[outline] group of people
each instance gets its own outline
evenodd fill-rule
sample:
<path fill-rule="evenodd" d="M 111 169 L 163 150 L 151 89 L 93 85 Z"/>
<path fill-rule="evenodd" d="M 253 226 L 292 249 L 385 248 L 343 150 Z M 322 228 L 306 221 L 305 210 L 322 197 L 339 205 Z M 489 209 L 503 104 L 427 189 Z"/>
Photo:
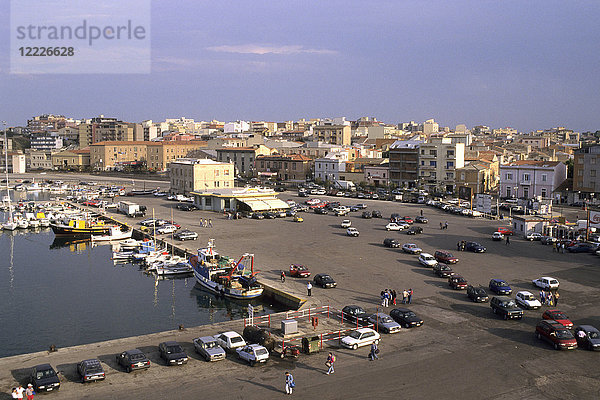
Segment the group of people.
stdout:
<path fill-rule="evenodd" d="M 564 242 L 556 242 L 556 241 L 552 243 L 553 252 L 560 252 L 564 253 L 566 248 L 566 246 Z"/>
<path fill-rule="evenodd" d="M 465 251 L 466 241 L 462 240 L 457 243 L 457 251 Z"/>
<path fill-rule="evenodd" d="M 448 227 L 448 223 L 446 220 L 444 223 L 440 222 L 440 228 L 441 230 L 449 228 Z"/>
<path fill-rule="evenodd" d="M 225 212 L 225 217 L 229 220 L 237 219 L 241 219 L 242 217 L 240 213 L 238 212 Z"/>
<path fill-rule="evenodd" d="M 208 227 L 213 228 L 212 219 L 207 219 L 201 218 L 200 221 L 200 226 L 203 227 Z"/>
<path fill-rule="evenodd" d="M 390 303 L 393 305 L 397 305 L 397 294 L 396 290 L 391 290 L 387 288 L 381 292 L 380 295 L 382 303 L 381 303 L 383 307 L 389 307 Z M 402 296 L 402 304 L 410 304 L 412 300 L 413 292 L 412 288 L 407 290 L 405 289 L 401 292 Z"/>
<path fill-rule="evenodd" d="M 554 291 L 547 291 L 543 289 L 540 292 L 540 302 L 544 305 L 551 306 L 553 307 L 558 305 L 558 303 L 560 296 L 558 290 Z"/>
<path fill-rule="evenodd" d="M 28 388 L 24 388 L 20 384 L 17 388 L 12 388 L 12 392 L 11 394 L 13 399 L 23 399 L 25 395 L 27 399 L 27 400 L 31 400 L 34 398 L 35 392 L 32 384 L 30 382 L 27 387 Z"/>

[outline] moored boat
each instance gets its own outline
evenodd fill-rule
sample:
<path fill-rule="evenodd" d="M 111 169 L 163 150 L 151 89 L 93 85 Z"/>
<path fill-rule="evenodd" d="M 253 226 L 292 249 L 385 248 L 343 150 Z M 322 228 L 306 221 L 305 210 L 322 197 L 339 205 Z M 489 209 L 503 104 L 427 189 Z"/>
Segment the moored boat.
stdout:
<path fill-rule="evenodd" d="M 92 235 L 104 235 L 108 234 L 110 230 L 110 226 L 106 225 L 101 221 L 97 222 L 92 222 L 88 220 L 84 220 L 78 219 L 79 220 L 71 219 L 68 224 L 52 223 L 50 225 L 56 236 L 86 236 L 88 237 Z"/>
<path fill-rule="evenodd" d="M 109 233 L 105 235 L 92 235 L 91 240 L 96 242 L 105 241 L 117 241 L 131 238 L 133 231 L 134 230 L 128 229 L 124 231 L 118 226 L 111 226 L 109 229 Z"/>

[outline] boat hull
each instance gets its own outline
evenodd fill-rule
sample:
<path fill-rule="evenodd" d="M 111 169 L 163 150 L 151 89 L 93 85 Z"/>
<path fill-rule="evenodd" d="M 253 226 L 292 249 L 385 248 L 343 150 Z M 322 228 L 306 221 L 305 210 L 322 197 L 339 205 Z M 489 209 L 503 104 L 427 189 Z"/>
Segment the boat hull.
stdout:
<path fill-rule="evenodd" d="M 263 288 L 251 289 L 238 289 L 227 287 L 218 283 L 208 279 L 202 275 L 194 266 L 194 275 L 197 283 L 205 289 L 216 294 L 231 298 L 237 299 L 246 300 L 257 298 L 261 296 L 263 292 Z"/>
<path fill-rule="evenodd" d="M 110 230 L 110 226 L 100 226 L 81 228 L 74 227 L 65 225 L 51 224 L 51 227 L 55 235 L 60 236 L 71 236 L 90 237 L 93 235 L 104 235 L 108 234 Z"/>

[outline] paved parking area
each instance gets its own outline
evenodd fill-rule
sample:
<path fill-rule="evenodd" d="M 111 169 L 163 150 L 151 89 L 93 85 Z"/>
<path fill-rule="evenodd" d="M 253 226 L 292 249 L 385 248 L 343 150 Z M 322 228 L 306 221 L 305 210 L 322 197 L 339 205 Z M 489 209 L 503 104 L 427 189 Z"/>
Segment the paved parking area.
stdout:
<path fill-rule="evenodd" d="M 486 286 L 491 278 L 503 278 L 516 289 L 537 292 L 530 283 L 531 279 L 546 275 L 559 278 L 561 286 L 560 308 L 577 324 L 590 324 L 600 327 L 598 308 L 600 297 L 599 257 L 585 254 L 557 254 L 548 246 L 515 238 L 508 246 L 503 242 L 492 242 L 490 236 L 499 222 L 456 216 L 426 206 L 370 200 L 342 199 L 343 204 L 367 203 L 368 210 L 379 209 L 386 218 L 393 212 L 414 217 L 422 210 L 429 219 L 423 234 L 415 236 L 385 231 L 386 219 L 362 219 L 359 212 L 344 217 L 303 213 L 304 223 L 293 223 L 290 218 L 270 220 L 228 220 L 216 213 L 173 211 L 174 219 L 201 235 L 197 241 L 183 244 L 190 249 L 203 246 L 209 238 L 214 238 L 217 250 L 235 258 L 246 252 L 254 252 L 256 265 L 265 279 L 278 280 L 280 271 L 295 262 L 307 265 L 313 274 L 323 272 L 331 274 L 339 282 L 336 289 L 314 289 L 308 304 L 342 306 L 357 303 L 373 313 L 379 305 L 379 292 L 384 289 L 414 289 L 412 308 L 425 322 L 423 327 L 383 337 L 380 361 L 370 362 L 365 358 L 369 349 L 335 350 L 338 359 L 335 375 L 325 376 L 325 354 L 302 356 L 297 362 L 274 360 L 267 365 L 253 368 L 230 361 L 208 365 L 193 359 L 183 368 L 158 367 L 150 374 L 146 371 L 129 375 L 115 371 L 109 381 L 81 390 L 81 385 L 70 383 L 52 398 L 110 398 L 126 392 L 129 397 L 155 399 L 178 397 L 197 397 L 209 392 L 212 399 L 256 399 L 273 398 L 283 392 L 283 374 L 288 369 L 294 374 L 297 385 L 294 396 L 309 399 L 420 398 L 565 399 L 597 399 L 600 394 L 600 374 L 596 367 L 600 354 L 582 350 L 558 352 L 534 337 L 534 329 L 542 311 L 526 311 L 522 321 L 504 321 L 492 314 L 489 305 L 469 302 L 464 291 L 452 291 L 445 282 L 417 263 L 417 257 L 383 247 L 385 237 L 397 238 L 401 243 L 411 242 L 432 253 L 437 249 L 451 250 L 461 260 L 453 268 L 470 282 Z M 168 218 L 175 203 L 149 197 L 128 199 L 147 205 L 159 217 Z M 487 254 L 478 254 L 455 251 L 458 240 L 475 240 L 487 247 Z M 347 217 L 361 233 L 357 238 L 348 237 L 338 224 Z M 302 292 L 305 281 L 288 278 L 285 283 Z M 212 218 L 213 228 L 200 228 L 199 218 Z M 136 340 L 148 345 L 159 338 L 130 338 L 128 345 Z M 305 200 L 284 192 L 282 199 Z M 448 221 L 448 230 L 439 230 L 439 221 Z M 212 334 L 213 326 L 199 329 Z M 93 349 L 81 349 L 93 357 Z M 2 379 L 3 390 L 9 382 Z M 22 359 L 23 365 L 33 361 Z"/>

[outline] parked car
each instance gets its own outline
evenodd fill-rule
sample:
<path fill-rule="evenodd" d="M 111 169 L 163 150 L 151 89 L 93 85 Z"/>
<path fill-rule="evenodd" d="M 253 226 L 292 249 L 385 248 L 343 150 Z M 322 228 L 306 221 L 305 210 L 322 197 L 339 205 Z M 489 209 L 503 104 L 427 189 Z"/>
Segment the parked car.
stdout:
<path fill-rule="evenodd" d="M 482 253 L 486 251 L 486 248 L 480 244 L 476 242 L 472 242 L 470 241 L 465 243 L 465 250 L 477 253 Z"/>
<path fill-rule="evenodd" d="M 506 227 L 498 227 L 497 230 L 497 232 L 499 232 L 503 234 L 504 235 L 514 235 L 514 232 L 510 229 Z"/>
<path fill-rule="evenodd" d="M 303 218 L 297 215 L 295 217 L 294 215 L 293 221 L 296 222 L 303 222 Z"/>
<path fill-rule="evenodd" d="M 410 243 L 404 243 L 406 244 L 402 245 L 402 250 L 407 253 L 412 254 L 421 254 L 422 250 L 422 249 L 417 246 L 416 244 Z"/>
<path fill-rule="evenodd" d="M 181 203 L 176 206 L 177 208 L 178 209 L 182 211 L 193 211 L 198 209 L 195 205 L 186 203 Z"/>
<path fill-rule="evenodd" d="M 263 363 L 268 361 L 269 357 L 269 352 L 265 347 L 258 344 L 250 344 L 245 346 L 236 348 L 236 352 L 239 358 L 248 362 L 250 366 L 254 366 L 257 363 Z"/>
<path fill-rule="evenodd" d="M 437 262 L 433 256 L 431 254 L 427 253 L 421 253 L 418 259 L 419 263 L 427 267 L 431 267 L 436 266 Z"/>
<path fill-rule="evenodd" d="M 525 235 L 525 239 L 531 241 L 537 240 L 541 240 L 542 236 L 540 233 L 534 232 L 530 232 Z"/>
<path fill-rule="evenodd" d="M 333 278 L 330 275 L 321 273 L 314 276 L 313 280 L 314 284 L 323 288 L 334 288 L 338 285 L 337 284 Z"/>
<path fill-rule="evenodd" d="M 448 278 L 448 283 L 451 288 L 455 290 L 463 290 L 467 288 L 468 284 L 467 280 L 463 277 L 461 275 L 455 274 Z"/>
<path fill-rule="evenodd" d="M 179 232 L 174 233 L 173 238 L 181 241 L 190 240 L 195 240 L 198 238 L 198 234 L 195 232 L 188 230 L 184 230 Z"/>
<path fill-rule="evenodd" d="M 187 364 L 188 360 L 188 357 L 183 348 L 175 341 L 169 341 L 160 343 L 158 347 L 160 356 L 165 362 L 167 366 L 174 365 L 180 365 Z"/>
<path fill-rule="evenodd" d="M 550 277 L 540 277 L 542 278 L 535 279 L 531 282 L 539 288 L 546 289 L 558 289 L 559 287 L 559 282 L 557 279 Z"/>
<path fill-rule="evenodd" d="M 406 308 L 397 308 L 390 311 L 390 316 L 398 323 L 406 328 L 410 328 L 417 327 L 421 326 L 423 324 L 423 320 L 417 316 L 414 312 Z"/>
<path fill-rule="evenodd" d="M 177 228 L 176 226 L 168 224 L 165 224 L 156 229 L 156 233 L 159 234 L 168 234 L 176 232 Z"/>
<path fill-rule="evenodd" d="M 400 219 L 406 223 L 411 224 L 415 223 L 413 222 L 415 221 L 411 218 L 413 217 L 406 216 L 405 216 Z"/>
<path fill-rule="evenodd" d="M 509 295 L 512 293 L 512 289 L 509 284 L 505 281 L 501 279 L 491 279 L 489 283 L 489 289 L 493 292 L 500 295 Z"/>
<path fill-rule="evenodd" d="M 153 225 L 160 226 L 161 225 L 158 219 L 150 218 L 149 218 L 140 222 L 140 226 L 141 225 L 145 227 L 150 227 L 155 226 Z"/>
<path fill-rule="evenodd" d="M 474 302 L 486 302 L 490 299 L 489 298 L 484 288 L 471 285 L 468 285 L 466 291 L 467 289 L 467 296 Z"/>
<path fill-rule="evenodd" d="M 356 350 L 359 347 L 370 345 L 374 343 L 378 344 L 380 340 L 381 336 L 374 330 L 370 328 L 360 328 L 353 331 L 347 336 L 343 337 L 340 344 L 344 347 Z"/>
<path fill-rule="evenodd" d="M 315 214 L 319 214 L 324 215 L 328 214 L 328 213 L 327 209 L 323 208 L 315 208 L 314 211 Z"/>
<path fill-rule="evenodd" d="M 433 273 L 442 278 L 448 278 L 453 275 L 455 274 L 452 269 L 451 267 L 446 264 L 440 263 L 438 262 L 437 264 L 433 266 Z"/>
<path fill-rule="evenodd" d="M 60 380 L 56 372 L 53 367 L 49 364 L 42 364 L 35 366 L 31 369 L 29 381 L 33 385 L 34 391 L 39 392 L 45 391 L 46 392 L 52 391 L 59 390 L 60 386 Z"/>
<path fill-rule="evenodd" d="M 437 250 L 434 254 L 435 259 L 440 262 L 442 262 L 448 264 L 456 264 L 459 260 L 457 257 L 453 256 L 451 252 L 441 250 Z"/>
<path fill-rule="evenodd" d="M 360 203 L 356 205 L 357 208 L 362 209 L 366 209 L 367 207 L 367 205 L 363 203 Z"/>
<path fill-rule="evenodd" d="M 350 322 L 357 323 L 361 325 L 369 325 L 369 316 L 362 307 L 355 305 L 347 305 L 342 310 L 343 319 L 344 319 Z"/>
<path fill-rule="evenodd" d="M 502 316 L 504 320 L 511 319 L 522 319 L 523 315 L 523 310 L 516 305 L 515 301 L 508 297 L 504 296 L 494 296 L 490 301 L 490 306 L 494 314 Z"/>
<path fill-rule="evenodd" d="M 570 350 L 577 348 L 577 341 L 571 332 L 558 322 L 554 321 L 542 320 L 537 323 L 536 328 L 536 337 L 541 340 L 543 339 L 553 345 L 554 349 L 559 350 L 559 349 Z"/>
<path fill-rule="evenodd" d="M 491 237 L 492 240 L 495 241 L 502 241 L 504 239 L 504 235 L 500 232 L 494 232 Z"/>
<path fill-rule="evenodd" d="M 556 321 L 564 326 L 569 329 L 573 329 L 573 322 L 569 319 L 565 313 L 559 310 L 555 309 L 550 309 L 552 310 L 546 310 L 542 315 L 542 319 L 552 320 Z"/>
<path fill-rule="evenodd" d="M 305 265 L 297 264 L 291 264 L 289 268 L 289 273 L 291 277 L 305 278 L 310 276 L 311 274 L 309 270 Z"/>
<path fill-rule="evenodd" d="M 558 239 L 551 236 L 543 236 L 540 240 L 541 244 L 546 245 L 552 244 L 556 242 L 557 242 Z"/>
<path fill-rule="evenodd" d="M 81 361 L 77 365 L 77 371 L 82 380 L 82 383 L 91 382 L 105 379 L 105 372 L 99 360 L 97 359 L 89 359 Z"/>
<path fill-rule="evenodd" d="M 517 304 L 525 309 L 530 309 L 532 310 L 540 308 L 542 306 L 540 301 L 531 293 L 527 291 L 518 291 L 515 299 Z"/>
<path fill-rule="evenodd" d="M 380 312 L 370 315 L 368 319 L 369 323 L 373 324 L 382 332 L 390 334 L 400 332 L 401 328 L 400 324 L 399 324 L 393 319 L 389 315 Z"/>
<path fill-rule="evenodd" d="M 129 373 L 135 370 L 145 369 L 150 368 L 151 362 L 142 351 L 138 349 L 133 349 L 131 350 L 125 351 L 118 355 L 116 357 L 117 364 L 122 366 Z"/>
<path fill-rule="evenodd" d="M 382 215 L 380 211 L 378 210 L 373 210 L 372 213 L 371 212 L 373 218 L 382 218 Z"/>
<path fill-rule="evenodd" d="M 597 245 L 590 243 L 577 243 L 575 244 L 567 247 L 567 250 L 572 253 L 591 253 L 596 251 L 597 249 Z"/>
<path fill-rule="evenodd" d="M 364 211 L 362 214 L 362 218 L 369 219 L 373 218 L 372 217 L 372 213 L 369 211 Z"/>
<path fill-rule="evenodd" d="M 422 216 L 418 216 L 413 220 L 417 223 L 421 223 L 425 224 L 428 223 L 428 219 L 426 217 Z"/>
<path fill-rule="evenodd" d="M 423 229 L 422 227 L 414 226 L 412 227 L 410 227 L 406 232 L 406 234 L 410 235 L 414 235 L 423 233 Z"/>
<path fill-rule="evenodd" d="M 232 331 L 227 331 L 229 332 L 224 332 L 214 336 L 215 339 L 218 345 L 222 347 L 226 351 L 233 351 L 237 348 L 242 347 L 246 345 L 246 343 L 242 336 L 236 332 Z"/>
<path fill-rule="evenodd" d="M 226 356 L 226 352 L 218 343 L 214 337 L 208 336 L 203 337 L 199 337 L 193 340 L 193 342 L 196 352 L 200 355 L 207 361 L 215 361 L 224 360 Z"/>
<path fill-rule="evenodd" d="M 353 227 L 349 227 L 346 232 L 347 236 L 356 237 L 360 236 L 359 235 L 359 231 L 355 228 Z"/>
<path fill-rule="evenodd" d="M 265 218 L 265 216 L 261 213 L 260 213 L 254 212 L 256 213 L 252 213 L 251 216 L 252 219 L 256 219 L 261 220 Z"/>
<path fill-rule="evenodd" d="M 400 247 L 400 243 L 398 240 L 391 238 L 388 238 L 384 239 L 383 243 L 385 247 L 395 248 L 399 248 Z"/>
<path fill-rule="evenodd" d="M 578 343 L 578 346 L 586 348 L 589 350 L 600 351 L 600 331 L 594 327 L 590 325 L 579 325 L 574 330 L 574 335 Z"/>
<path fill-rule="evenodd" d="M 346 219 L 342 221 L 340 225 L 341 228 L 346 228 L 344 229 L 350 228 L 352 224 L 350 220 Z"/>

